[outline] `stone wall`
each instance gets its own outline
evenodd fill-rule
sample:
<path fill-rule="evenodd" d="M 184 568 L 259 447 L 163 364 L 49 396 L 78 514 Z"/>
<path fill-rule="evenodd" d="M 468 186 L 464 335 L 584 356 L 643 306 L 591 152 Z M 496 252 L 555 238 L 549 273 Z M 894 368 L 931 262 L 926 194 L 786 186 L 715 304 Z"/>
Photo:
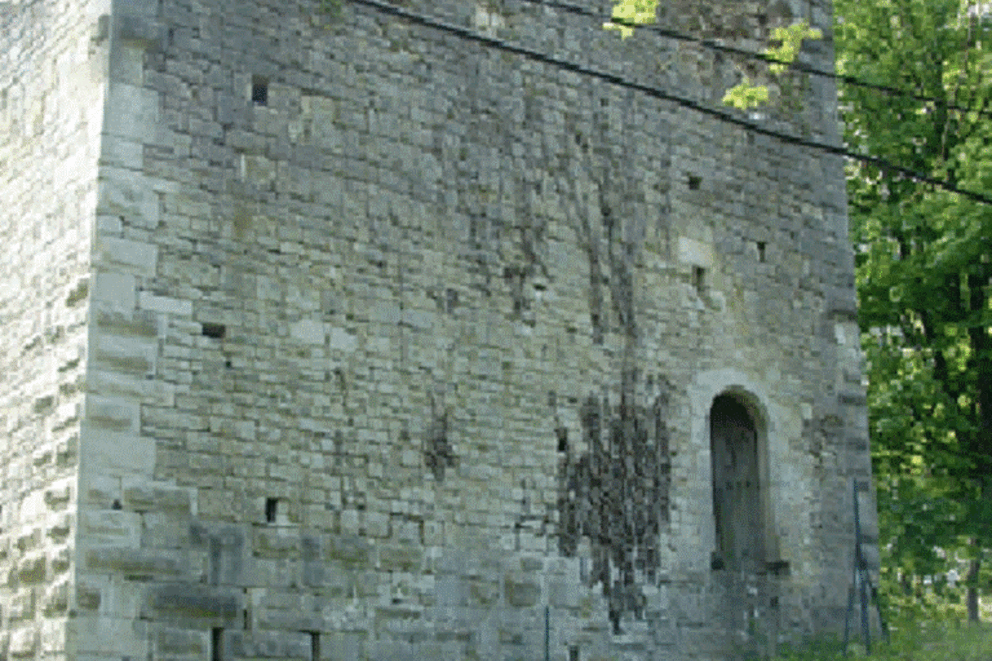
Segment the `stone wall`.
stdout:
<path fill-rule="evenodd" d="M 100 64 L 99 2 L 24 2 L 0 3 L 0 311 L 0 658 L 66 658 L 68 612 L 72 602 L 80 421 L 82 415 L 87 347 L 87 309 L 90 281 L 90 258 L 97 180 L 97 165 L 104 96 L 104 71 Z"/>
<path fill-rule="evenodd" d="M 73 607 L 73 658 L 514 659 L 567 659 L 721 658 L 731 647 L 836 628 L 851 560 L 850 477 L 868 478 L 869 466 L 841 162 L 663 102 L 345 1 L 334 14 L 316 14 L 316 1 L 130 0 L 89 21 L 108 72 L 97 191 L 79 267 L 91 275 L 85 331 L 86 407 L 80 423 L 77 570 Z M 708 102 L 736 81 L 739 62 L 643 34 L 623 42 L 590 19 L 510 1 L 402 3 L 405 8 Z M 754 514 L 767 571 L 749 576 L 716 568 L 709 409 L 720 394 L 733 395 L 754 418 L 762 505 Z M 807 14 L 826 29 L 828 7 L 714 2 L 707 12 L 682 11 L 679 26 L 757 47 L 769 28 Z M 834 90 L 822 80 L 795 80 L 799 104 L 769 112 L 764 125 L 836 142 Z M 69 247 L 33 246 L 60 265 L 74 263 Z M 14 432 L 5 471 L 17 466 L 24 431 Z M 803 55 L 825 67 L 831 56 L 828 40 Z M 3 275 L 38 265 L 28 249 Z M 4 383 L 3 395 L 21 398 L 35 386 Z"/>

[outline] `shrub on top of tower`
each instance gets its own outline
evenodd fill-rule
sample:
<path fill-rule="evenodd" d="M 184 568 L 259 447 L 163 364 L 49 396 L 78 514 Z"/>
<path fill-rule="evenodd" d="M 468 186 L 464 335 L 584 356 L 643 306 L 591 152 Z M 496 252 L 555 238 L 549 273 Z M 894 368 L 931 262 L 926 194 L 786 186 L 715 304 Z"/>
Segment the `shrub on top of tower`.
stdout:
<path fill-rule="evenodd" d="M 822 31 L 809 25 L 806 19 L 789 26 L 774 28 L 770 40 L 774 44 L 765 49 L 763 53 L 770 62 L 769 73 L 777 77 L 785 73 L 798 56 L 805 39 L 822 39 Z M 636 27 L 655 23 L 659 0 L 614 0 L 611 21 L 604 23 L 603 27 L 608 30 L 620 32 L 621 38 L 625 39 L 633 34 Z M 742 82 L 727 91 L 722 100 L 723 104 L 743 110 L 760 106 L 769 101 L 769 91 L 767 85 L 755 85 L 744 75 Z"/>

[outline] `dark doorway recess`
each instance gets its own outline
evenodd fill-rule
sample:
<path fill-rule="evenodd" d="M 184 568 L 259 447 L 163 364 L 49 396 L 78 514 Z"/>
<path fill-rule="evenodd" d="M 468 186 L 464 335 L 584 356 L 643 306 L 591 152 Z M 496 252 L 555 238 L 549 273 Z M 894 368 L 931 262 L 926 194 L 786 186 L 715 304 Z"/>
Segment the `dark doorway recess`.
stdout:
<path fill-rule="evenodd" d="M 716 539 L 712 568 L 750 572 L 762 571 L 765 560 L 761 473 L 759 462 L 759 434 L 754 418 L 742 401 L 733 395 L 724 394 L 715 398 L 710 411 L 710 430 L 713 488 L 713 505 Z"/>

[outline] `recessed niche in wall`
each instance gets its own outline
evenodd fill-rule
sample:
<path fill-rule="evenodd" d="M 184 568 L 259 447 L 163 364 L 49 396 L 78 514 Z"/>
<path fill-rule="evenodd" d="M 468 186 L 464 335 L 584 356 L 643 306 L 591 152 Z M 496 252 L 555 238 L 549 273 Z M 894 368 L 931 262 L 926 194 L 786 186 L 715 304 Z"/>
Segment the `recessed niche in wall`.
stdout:
<path fill-rule="evenodd" d="M 688 186 L 690 190 L 699 190 L 701 183 L 701 177 L 693 174 L 688 174 Z"/>
<path fill-rule="evenodd" d="M 763 263 L 766 262 L 766 242 L 758 241 L 756 244 L 758 259 L 758 261 Z"/>
<path fill-rule="evenodd" d="M 706 285 L 706 268 L 699 266 L 693 266 L 692 277 L 692 281 L 697 293 L 701 295 L 705 291 Z"/>
<path fill-rule="evenodd" d="M 321 659 L 320 644 L 320 633 L 315 631 L 311 631 L 309 632 L 311 647 L 311 659 L 314 661 Z"/>
<path fill-rule="evenodd" d="M 210 338 L 221 339 L 225 337 L 226 331 L 225 325 L 213 323 L 202 323 L 202 335 Z"/>
<path fill-rule="evenodd" d="M 271 523 L 275 522 L 277 517 L 278 503 L 278 499 L 274 498 L 267 498 L 265 502 L 265 516 L 266 522 Z"/>
<path fill-rule="evenodd" d="M 223 628 L 216 627 L 212 629 L 211 644 L 211 661 L 223 661 Z"/>
<path fill-rule="evenodd" d="M 260 76 L 254 76 L 252 82 L 251 95 L 251 99 L 254 104 L 264 106 L 268 105 L 268 79 Z"/>

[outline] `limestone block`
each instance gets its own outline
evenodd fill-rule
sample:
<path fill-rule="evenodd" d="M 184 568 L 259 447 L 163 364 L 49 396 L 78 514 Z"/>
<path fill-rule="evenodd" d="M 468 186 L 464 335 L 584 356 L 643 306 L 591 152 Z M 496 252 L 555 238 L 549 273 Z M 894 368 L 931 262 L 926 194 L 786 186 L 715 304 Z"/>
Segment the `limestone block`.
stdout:
<path fill-rule="evenodd" d="M 41 602 L 41 608 L 44 613 L 49 616 L 58 615 L 64 615 L 68 610 L 71 593 L 72 582 L 68 579 L 64 579 L 53 584 L 46 586 Z M 48 634 L 59 636 L 57 639 L 51 642 L 55 644 L 65 643 L 59 633 L 64 631 L 64 627 L 57 627 Z M 46 645 L 43 640 L 43 647 Z"/>
<path fill-rule="evenodd" d="M 98 334 L 93 337 L 94 350 L 91 355 L 90 365 L 96 369 L 144 378 L 155 375 L 158 354 L 157 345 L 146 338 L 124 337 L 105 334 Z M 128 401 L 123 398 L 116 398 L 120 401 Z M 92 402 L 92 397 L 88 401 Z"/>
<path fill-rule="evenodd" d="M 485 608 L 497 607 L 500 596 L 500 586 L 498 581 L 478 579 L 472 579 L 468 581 L 468 588 L 469 604 L 479 606 Z"/>
<path fill-rule="evenodd" d="M 150 475 L 154 472 L 155 454 L 155 439 L 126 431 L 115 431 L 104 426 L 93 426 L 86 420 L 82 424 L 82 446 L 86 452 L 92 469 L 115 475 L 138 474 Z M 112 418 L 108 424 L 114 423 Z M 120 421 L 121 426 L 126 421 Z"/>
<path fill-rule="evenodd" d="M 301 549 L 301 540 L 299 536 L 294 534 L 289 534 L 277 528 L 270 529 L 260 528 L 255 530 L 253 547 L 257 556 L 264 558 L 281 558 L 285 559 L 300 557 Z"/>
<path fill-rule="evenodd" d="M 188 317 L 192 316 L 192 301 L 184 300 L 163 296 L 158 296 L 146 291 L 139 292 L 139 307 L 142 309 Z"/>
<path fill-rule="evenodd" d="M 537 604 L 541 596 L 541 588 L 539 584 L 528 577 L 518 574 L 511 573 L 504 576 L 504 587 L 506 602 L 508 606 L 519 608 L 531 607 Z"/>
<path fill-rule="evenodd" d="M 423 560 L 423 553 L 420 546 L 388 544 L 378 544 L 377 548 L 378 554 L 378 568 L 385 571 L 414 572 L 421 568 Z"/>
<path fill-rule="evenodd" d="M 95 251 L 94 262 L 99 267 L 104 267 L 108 270 L 117 270 L 113 268 L 141 276 L 153 276 L 156 271 L 158 252 L 156 245 L 107 236 L 98 235 L 95 244 Z"/>
<path fill-rule="evenodd" d="M 140 513 L 113 509 L 99 510 L 82 509 L 79 514 L 79 527 L 81 534 L 85 535 L 88 542 L 96 545 L 117 546 L 132 548 L 138 547 L 140 540 L 142 525 Z"/>
<path fill-rule="evenodd" d="M 326 648 L 325 658 L 343 661 L 360 661 L 360 659 L 368 658 L 366 654 L 368 633 L 364 631 L 335 631 L 327 634 L 322 641 L 322 650 Z"/>
<path fill-rule="evenodd" d="M 32 585 L 44 582 L 46 578 L 46 559 L 44 553 L 40 552 L 37 552 L 23 557 L 17 562 L 17 569 L 16 571 L 18 579 L 23 585 Z"/>
<path fill-rule="evenodd" d="M 303 319 L 290 325 L 290 336 L 295 339 L 301 342 L 313 345 L 324 345 L 326 338 L 326 333 L 323 324 L 317 321 L 308 319 Z"/>
<path fill-rule="evenodd" d="M 185 553 L 160 549 L 143 549 L 112 547 L 92 547 L 86 549 L 81 569 L 97 573 L 104 572 L 134 577 L 144 577 L 170 580 L 199 578 L 199 569 L 188 565 Z"/>
<path fill-rule="evenodd" d="M 230 652 L 234 658 L 265 658 L 298 659 L 302 661 L 309 661 L 310 655 L 310 638 L 307 633 L 300 631 L 276 631 L 254 630 L 250 632 L 234 631 L 228 640 L 230 644 Z"/>
<path fill-rule="evenodd" d="M 129 374 L 116 371 L 102 370 L 93 365 L 87 375 L 88 391 L 92 394 L 113 398 L 118 397 L 132 398 L 145 404 L 172 408 L 175 404 L 177 386 L 159 379 L 152 379 L 154 372 L 137 371 L 143 366 L 140 358 L 125 359 L 125 366 L 135 371 Z M 150 348 L 146 357 L 157 359 L 157 355 Z M 78 415 L 68 418 L 67 423 L 78 419 Z M 155 424 L 149 418 L 144 424 Z M 153 365 L 155 363 L 147 362 L 143 365 Z"/>
<path fill-rule="evenodd" d="M 90 583 L 91 577 L 81 577 L 77 583 L 75 591 L 75 605 L 78 611 L 95 611 L 99 609 L 101 605 L 102 597 L 100 587 Z"/>
<path fill-rule="evenodd" d="M 55 654 L 62 653 L 66 650 L 68 633 L 64 618 L 59 616 L 64 616 L 67 610 L 64 604 L 60 603 L 58 607 L 46 612 L 53 616 L 42 620 L 39 633 L 40 647 L 43 654 Z M 69 585 L 65 583 L 67 596 L 69 591 Z"/>
<path fill-rule="evenodd" d="M 129 170 L 118 170 L 118 174 L 108 179 L 100 189 L 101 194 L 98 209 L 100 215 L 116 215 L 126 220 L 129 225 L 150 228 L 156 228 L 159 222 L 162 204 L 157 193 L 153 191 L 143 174 Z M 109 165 L 104 165 L 100 171 L 107 174 L 116 169 Z"/>
<path fill-rule="evenodd" d="M 106 658 L 111 655 L 121 655 L 139 658 L 146 658 L 148 654 L 148 622 L 137 620 L 130 617 L 114 617 L 107 615 L 98 617 L 90 616 L 76 618 L 78 636 L 77 641 L 79 658 Z"/>
<path fill-rule="evenodd" d="M 75 512 L 63 510 L 54 513 L 48 517 L 46 532 L 48 539 L 54 542 L 63 542 L 72 530 L 75 519 Z"/>
<path fill-rule="evenodd" d="M 134 141 L 121 138 L 108 136 L 103 142 L 100 158 L 100 162 L 116 167 L 137 170 L 141 169 L 143 165 L 144 145 L 139 141 Z"/>
<path fill-rule="evenodd" d="M 27 620 L 33 620 L 36 613 L 36 588 L 20 589 L 15 593 L 8 604 L 9 612 L 9 617 L 12 622 L 17 622 Z"/>
<path fill-rule="evenodd" d="M 86 423 L 92 430 L 105 430 L 120 433 L 135 433 L 139 430 L 140 422 L 139 406 L 131 401 L 123 399 L 115 399 L 97 396 L 89 396 L 86 401 L 85 414 Z"/>
<path fill-rule="evenodd" d="M 206 631 L 181 628 L 181 622 L 178 627 L 158 626 L 154 638 L 154 647 L 156 654 L 156 658 L 190 658 L 200 659 L 205 658 L 208 652 L 210 632 Z"/>
<path fill-rule="evenodd" d="M 146 17 L 129 14 L 120 14 L 115 22 L 118 38 L 125 44 L 133 44 L 144 49 L 151 49 L 160 45 L 162 38 L 162 26 L 153 20 Z M 118 48 L 111 52 L 126 50 L 133 50 L 128 48 Z M 116 76 L 111 76 L 116 79 Z"/>
<path fill-rule="evenodd" d="M 186 583 L 170 583 L 157 585 L 148 591 L 148 600 L 143 608 L 143 613 L 150 617 L 168 622 L 188 624 L 195 622 L 197 626 L 235 626 L 241 624 L 244 601 L 241 590 L 228 588 Z"/>
<path fill-rule="evenodd" d="M 108 92 L 108 98 L 105 108 L 105 130 L 108 135 L 115 136 L 140 142 L 159 123 L 159 95 L 156 91 L 139 86 L 120 82 L 110 82 Z"/>
<path fill-rule="evenodd" d="M 685 237 L 679 237 L 678 242 L 678 255 L 681 262 L 707 268 L 712 267 L 713 263 L 713 248 L 712 244 Z"/>
<path fill-rule="evenodd" d="M 13 658 L 19 658 L 34 657 L 39 644 L 39 633 L 32 625 L 17 627 L 11 632 L 9 652 Z"/>
<path fill-rule="evenodd" d="M 176 517 L 185 518 L 191 515 L 191 503 L 193 496 L 190 489 L 163 484 L 150 483 L 140 478 L 126 477 L 123 480 L 123 505 L 125 509 L 141 512 L 160 512 Z"/>
<path fill-rule="evenodd" d="M 240 159 L 240 167 L 239 171 L 241 179 L 262 187 L 270 186 L 275 181 L 277 170 L 277 163 L 263 156 L 243 154 Z"/>
<path fill-rule="evenodd" d="M 343 329 L 331 327 L 329 336 L 330 342 L 330 348 L 349 353 L 356 350 L 358 343 L 356 336 Z"/>

